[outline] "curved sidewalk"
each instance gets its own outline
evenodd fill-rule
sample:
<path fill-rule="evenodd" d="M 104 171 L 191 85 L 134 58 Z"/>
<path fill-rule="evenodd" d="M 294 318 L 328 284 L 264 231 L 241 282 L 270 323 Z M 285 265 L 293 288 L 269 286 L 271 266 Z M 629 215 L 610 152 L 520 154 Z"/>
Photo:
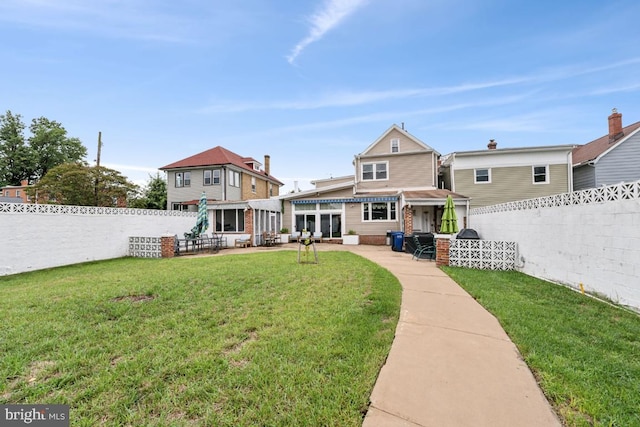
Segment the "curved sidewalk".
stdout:
<path fill-rule="evenodd" d="M 388 247 L 359 245 L 348 249 L 386 268 L 399 279 L 403 289 L 400 319 L 389 356 L 380 373 L 372 393 L 370 406 L 364 421 L 363 427 L 419 426 L 530 427 L 562 426 L 516 348 L 493 315 L 488 312 L 451 279 L 435 266 L 435 262 L 426 260 L 413 261 L 410 254 L 394 252 Z"/>

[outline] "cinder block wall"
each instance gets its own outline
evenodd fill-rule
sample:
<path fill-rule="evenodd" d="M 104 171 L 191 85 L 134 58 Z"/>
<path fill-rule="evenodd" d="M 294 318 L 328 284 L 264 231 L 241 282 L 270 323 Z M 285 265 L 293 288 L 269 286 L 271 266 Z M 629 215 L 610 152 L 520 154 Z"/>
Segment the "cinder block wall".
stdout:
<path fill-rule="evenodd" d="M 139 236 L 160 237 L 168 234 L 181 236 L 195 225 L 196 213 L 131 209 L 84 207 L 69 206 L 8 204 L 0 204 L 0 233 L 2 240 L 0 247 L 0 275 L 4 275 L 84 262 L 122 257 L 128 254 L 128 236 Z"/>
<path fill-rule="evenodd" d="M 470 228 L 476 229 L 484 240 L 517 241 L 521 259 L 516 259 L 516 266 L 526 274 L 565 284 L 578 289 L 581 282 L 587 291 L 603 295 L 621 304 L 640 309 L 640 181 L 626 186 L 613 186 L 573 193 L 565 196 L 580 201 L 570 205 L 544 207 L 544 203 L 537 203 L 542 207 L 521 209 L 512 204 L 488 213 L 477 213 L 473 211 L 469 219 Z"/>

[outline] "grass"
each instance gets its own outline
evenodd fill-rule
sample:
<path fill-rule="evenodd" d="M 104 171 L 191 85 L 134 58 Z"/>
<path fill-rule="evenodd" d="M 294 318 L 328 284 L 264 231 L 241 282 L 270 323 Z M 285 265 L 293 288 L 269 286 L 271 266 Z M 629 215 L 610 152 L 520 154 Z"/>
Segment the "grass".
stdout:
<path fill-rule="evenodd" d="M 568 426 L 640 426 L 640 318 L 637 314 L 588 297 L 561 286 L 536 279 L 518 272 L 497 272 L 445 267 L 444 271 L 448 274 L 496 317 L 518 348 L 537 378 L 545 394 Z"/>
<path fill-rule="evenodd" d="M 210 257 L 151 260 L 129 258 L 77 265 L 0 278 L 0 310 L 3 322 L 0 332 L 0 403 L 53 403 L 70 405 L 72 426 L 118 425 L 173 426 L 200 425 L 233 426 L 360 425 L 373 386 L 390 348 L 398 319 L 401 293 L 399 282 L 387 270 L 348 252 L 322 252 L 320 264 L 298 264 L 295 251 Z"/>

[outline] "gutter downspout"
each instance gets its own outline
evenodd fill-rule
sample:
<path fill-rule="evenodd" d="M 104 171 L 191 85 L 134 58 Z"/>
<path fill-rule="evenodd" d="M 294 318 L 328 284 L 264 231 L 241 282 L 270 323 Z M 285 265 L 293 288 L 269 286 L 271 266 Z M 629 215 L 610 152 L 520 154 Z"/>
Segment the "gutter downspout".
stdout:
<path fill-rule="evenodd" d="M 568 192 L 570 193 L 574 191 L 573 178 L 573 170 L 572 155 L 572 151 L 569 151 L 567 156 L 568 160 L 568 179 L 569 187 Z"/>
<path fill-rule="evenodd" d="M 225 199 L 226 201 L 226 189 L 227 181 L 226 177 L 227 175 L 226 171 L 227 171 L 225 166 L 222 166 L 222 172 L 221 176 L 222 186 L 222 194 L 221 194 L 223 202 Z"/>

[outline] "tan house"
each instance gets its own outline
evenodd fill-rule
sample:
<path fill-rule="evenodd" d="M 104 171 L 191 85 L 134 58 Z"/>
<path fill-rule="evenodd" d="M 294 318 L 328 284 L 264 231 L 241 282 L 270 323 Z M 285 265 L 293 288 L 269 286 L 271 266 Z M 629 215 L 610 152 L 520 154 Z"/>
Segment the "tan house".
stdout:
<path fill-rule="evenodd" d="M 241 156 L 221 146 L 213 148 L 161 167 L 167 176 L 167 209 L 176 210 L 197 211 L 197 204 L 203 192 L 208 199 L 209 223 L 214 225 L 212 231 L 228 235 L 231 240 L 238 238 L 251 238 L 253 244 L 260 244 L 262 232 L 279 230 L 281 226 L 281 205 L 277 197 L 283 183 L 270 174 L 270 156 L 264 155 L 264 165 L 253 158 Z"/>
<path fill-rule="evenodd" d="M 498 149 L 495 141 L 491 139 L 486 150 L 455 152 L 445 157 L 440 168 L 442 186 L 457 193 L 461 193 L 470 198 L 470 207 L 474 208 L 513 201 L 564 193 L 572 191 L 572 151 L 575 145 L 565 145 Z"/>
<path fill-rule="evenodd" d="M 353 159 L 354 175 L 314 181 L 315 189 L 281 196 L 284 202 L 283 225 L 296 233 L 306 231 L 314 233 L 321 233 L 323 240 L 341 242 L 348 233 L 358 234 L 360 244 L 385 244 L 388 231 L 404 231 L 406 235 L 415 232 L 438 232 L 442 212 L 447 195 L 452 195 L 458 210 L 459 226 L 463 227 L 467 209 L 467 198 L 445 189 L 437 189 L 439 153 L 401 127 L 393 125 Z"/>

